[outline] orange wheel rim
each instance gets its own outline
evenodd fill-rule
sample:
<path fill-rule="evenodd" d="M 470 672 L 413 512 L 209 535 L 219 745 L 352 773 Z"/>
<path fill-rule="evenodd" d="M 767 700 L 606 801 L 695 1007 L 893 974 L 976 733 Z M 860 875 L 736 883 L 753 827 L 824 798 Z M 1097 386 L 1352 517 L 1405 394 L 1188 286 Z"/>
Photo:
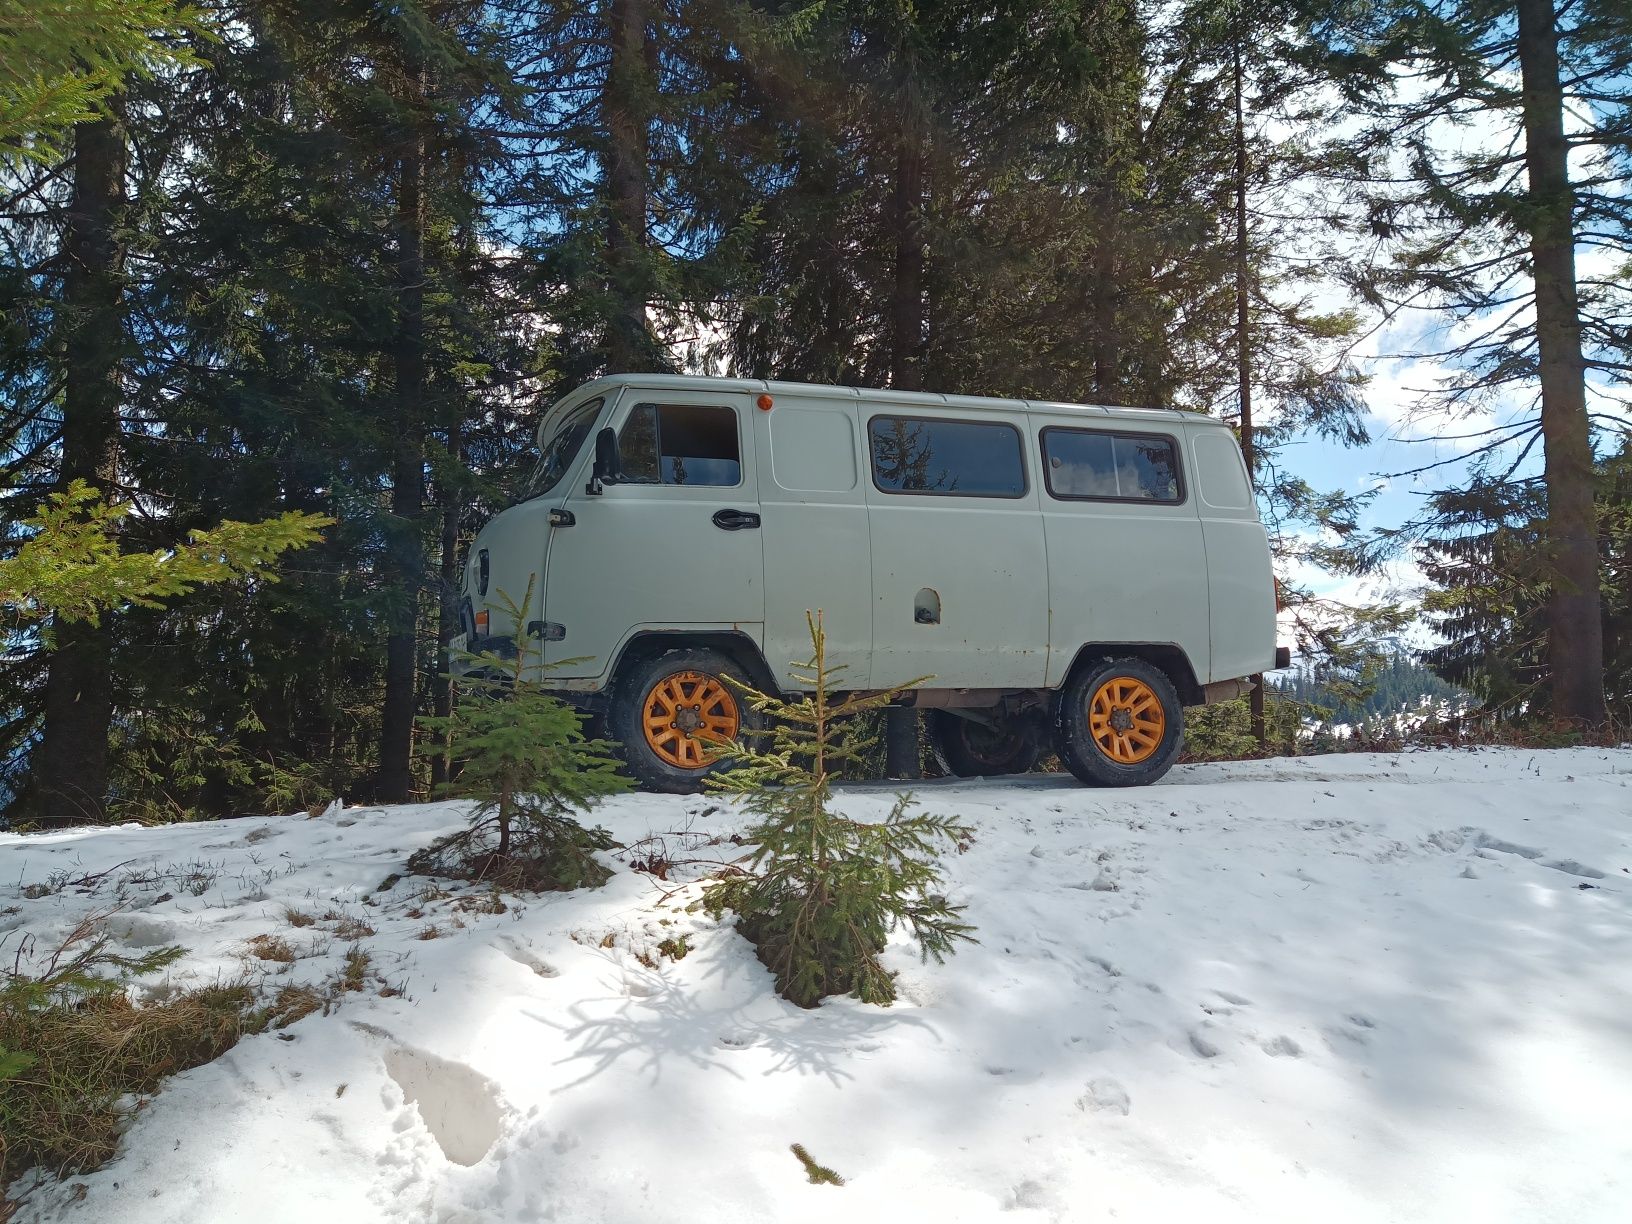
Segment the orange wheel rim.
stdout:
<path fill-rule="evenodd" d="M 643 730 L 647 746 L 668 765 L 689 770 L 704 768 L 716 758 L 717 749 L 710 739 L 735 739 L 740 729 L 740 716 L 735 697 L 717 677 L 701 672 L 685 671 L 662 678 L 648 693 L 643 706 Z"/>
<path fill-rule="evenodd" d="M 1103 754 L 1118 764 L 1131 765 L 1142 763 L 1157 752 L 1165 736 L 1166 718 L 1160 699 L 1150 686 L 1137 678 L 1121 676 L 1106 680 L 1091 696 L 1088 712 L 1090 736 Z"/>

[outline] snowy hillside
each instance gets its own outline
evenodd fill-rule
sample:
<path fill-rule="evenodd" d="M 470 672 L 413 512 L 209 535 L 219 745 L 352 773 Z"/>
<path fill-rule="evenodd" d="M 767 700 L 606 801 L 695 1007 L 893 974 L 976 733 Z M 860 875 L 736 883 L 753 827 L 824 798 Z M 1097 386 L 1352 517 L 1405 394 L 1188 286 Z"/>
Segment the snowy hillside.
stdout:
<path fill-rule="evenodd" d="M 1093 792 L 1057 778 L 923 785 L 925 805 L 969 820 L 979 837 L 946 871 L 981 940 L 940 967 L 893 948 L 903 1002 L 888 1010 L 839 999 L 806 1013 L 778 1000 L 744 940 L 689 908 L 701 866 L 679 864 L 665 880 L 624 866 L 602 891 L 528 899 L 493 914 L 479 889 L 436 896 L 422 879 L 395 876 L 410 851 L 461 820 L 457 805 L 332 810 L 322 816 L 0 838 L 0 905 L 8 958 L 26 933 L 47 946 L 91 910 L 121 905 L 109 921 L 127 946 L 186 945 L 175 983 L 252 973 L 277 986 L 334 976 L 354 942 L 369 954 L 368 989 L 171 1081 L 138 1114 L 120 1158 L 97 1174 L 36 1188 L 18 1218 L 98 1222 L 497 1221 L 760 1224 L 772 1221 L 1623 1221 L 1632 1191 L 1632 750 L 1347 756 L 1185 767 L 1143 792 Z M 626 843 L 662 834 L 667 859 L 730 858 L 737 816 L 716 799 L 631 796 L 606 805 L 601 818 Z M 293 964 L 256 959 L 246 941 L 271 933 L 294 946 Z M 851 815 L 882 815 L 888 791 L 846 790 Z M 791 1144 L 844 1178 L 843 1186 L 810 1184 Z"/>

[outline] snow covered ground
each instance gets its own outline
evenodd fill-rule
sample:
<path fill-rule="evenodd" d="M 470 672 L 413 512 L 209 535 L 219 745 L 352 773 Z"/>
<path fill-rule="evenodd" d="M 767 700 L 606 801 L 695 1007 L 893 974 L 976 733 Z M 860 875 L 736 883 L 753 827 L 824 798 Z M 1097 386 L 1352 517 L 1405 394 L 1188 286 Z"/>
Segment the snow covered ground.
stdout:
<path fill-rule="evenodd" d="M 173 984 L 264 973 L 269 987 L 335 974 L 360 918 L 372 964 L 369 990 L 172 1080 L 138 1114 L 119 1159 L 97 1174 L 35 1189 L 19 1218 L 107 1222 L 396 1221 L 730 1222 L 807 1221 L 1624 1221 L 1632 1187 L 1632 750 L 1361 755 L 1185 767 L 1143 792 L 1094 792 L 1057 778 L 923 785 L 924 803 L 974 823 L 979 839 L 946 869 L 982 940 L 939 967 L 892 947 L 903 1000 L 888 1010 L 836 999 L 809 1013 L 780 1002 L 744 940 L 695 912 L 695 867 L 663 880 L 624 867 L 602 891 L 522 900 L 500 915 L 458 908 L 468 889 L 438 899 L 412 876 L 386 883 L 411 850 L 460 821 L 459 805 L 333 809 L 322 816 L 0 838 L 0 907 L 8 957 L 26 932 L 47 946 L 90 910 L 124 902 L 109 921 L 127 946 L 185 945 Z M 737 816 L 716 799 L 631 796 L 608 803 L 601 818 L 626 843 L 662 833 L 670 858 L 729 857 Z M 246 958 L 245 940 L 268 932 L 289 938 L 301 956 L 289 967 Z M 842 802 L 857 817 L 883 814 L 888 791 L 853 787 Z M 845 1178 L 844 1186 L 809 1184 L 792 1143 Z M 26 900 L 25 886 L 101 877 Z M 658 945 L 684 935 L 689 953 L 674 961 Z M 286 908 L 319 918 L 296 929 Z"/>

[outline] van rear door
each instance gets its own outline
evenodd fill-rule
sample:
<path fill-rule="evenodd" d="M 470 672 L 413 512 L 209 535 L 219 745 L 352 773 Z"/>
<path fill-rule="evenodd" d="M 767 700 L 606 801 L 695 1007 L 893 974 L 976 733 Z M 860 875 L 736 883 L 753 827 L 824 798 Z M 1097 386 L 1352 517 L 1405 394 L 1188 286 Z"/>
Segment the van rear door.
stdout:
<path fill-rule="evenodd" d="M 1273 669 L 1275 660 L 1276 599 L 1267 534 L 1259 519 L 1238 441 L 1226 428 L 1198 422 L 1191 427 L 1191 448 L 1195 458 L 1201 522 L 1204 533 L 1211 606 L 1211 681 L 1234 679 Z"/>
<path fill-rule="evenodd" d="M 1049 597 L 1052 614 L 1049 687 L 1062 685 L 1081 648 L 1088 643 L 1178 645 L 1200 678 L 1206 675 L 1210 642 L 1206 555 L 1181 443 L 1185 428 L 1182 419 L 1141 421 L 1094 410 L 1032 415 L 1043 464 L 1043 514 L 1050 566 Z"/>
<path fill-rule="evenodd" d="M 741 631 L 760 644 L 765 611 L 762 540 L 748 399 L 743 393 L 628 389 L 609 420 L 618 433 L 621 475 L 598 495 L 589 494 L 577 480 L 565 505 L 572 525 L 552 527 L 544 597 L 546 627 L 546 659 L 553 663 L 579 659 L 549 673 L 552 680 L 605 677 L 622 642 L 641 630 L 677 628 Z"/>

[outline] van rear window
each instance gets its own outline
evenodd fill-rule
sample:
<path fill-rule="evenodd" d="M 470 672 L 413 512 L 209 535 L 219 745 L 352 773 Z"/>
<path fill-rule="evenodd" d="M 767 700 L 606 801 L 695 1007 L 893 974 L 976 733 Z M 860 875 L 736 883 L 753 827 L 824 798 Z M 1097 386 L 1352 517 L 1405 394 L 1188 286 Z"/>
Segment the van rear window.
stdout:
<path fill-rule="evenodd" d="M 1009 424 L 895 416 L 875 416 L 869 423 L 874 482 L 881 491 L 893 493 L 958 495 L 976 497 L 1018 498 L 1025 495 L 1027 485 L 1019 431 Z"/>
<path fill-rule="evenodd" d="M 1138 433 L 1114 433 L 1049 426 L 1041 432 L 1045 479 L 1050 494 L 1056 499 L 1143 501 L 1172 504 L 1182 502 L 1184 495 L 1176 445 L 1169 436 Z"/>
<path fill-rule="evenodd" d="M 735 486 L 741 483 L 740 454 L 736 412 L 729 407 L 700 405 L 665 405 L 642 403 L 633 408 L 619 435 L 620 478 L 626 482 L 702 486 Z"/>

